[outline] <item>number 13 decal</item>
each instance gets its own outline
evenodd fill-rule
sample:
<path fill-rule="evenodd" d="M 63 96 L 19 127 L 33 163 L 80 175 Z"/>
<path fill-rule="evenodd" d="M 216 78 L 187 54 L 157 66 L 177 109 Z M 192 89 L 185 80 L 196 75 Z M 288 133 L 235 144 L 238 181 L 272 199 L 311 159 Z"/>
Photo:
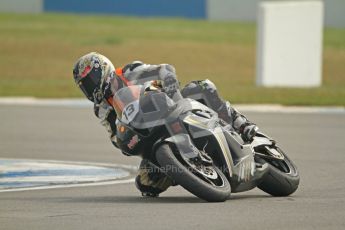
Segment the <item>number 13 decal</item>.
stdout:
<path fill-rule="evenodd" d="M 122 113 L 122 121 L 127 124 L 133 120 L 138 112 L 139 112 L 139 101 L 137 100 L 127 105 L 124 109 Z"/>

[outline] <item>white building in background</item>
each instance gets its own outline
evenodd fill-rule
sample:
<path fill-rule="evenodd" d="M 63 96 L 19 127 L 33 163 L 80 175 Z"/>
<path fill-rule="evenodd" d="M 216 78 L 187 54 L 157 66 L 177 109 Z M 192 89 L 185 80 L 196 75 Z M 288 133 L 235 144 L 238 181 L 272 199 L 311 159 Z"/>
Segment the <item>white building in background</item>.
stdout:
<path fill-rule="evenodd" d="M 207 5 L 208 3 L 207 12 L 208 17 L 210 20 L 233 21 L 243 21 L 252 22 L 256 21 L 257 17 L 257 5 L 262 0 L 208 0 Z"/>
<path fill-rule="evenodd" d="M 230 21 L 228 20 L 243 21 L 252 22 L 257 20 L 257 6 L 262 0 L 208 0 L 207 15 L 210 20 L 223 20 Z M 345 0 L 323 0 L 325 13 L 324 16 L 324 25 L 328 27 L 345 28 Z M 288 0 L 270 0 L 273 2 L 279 2 L 286 1 Z M 309 1 L 307 0 L 297 0 L 300 1 Z"/>
<path fill-rule="evenodd" d="M 38 13 L 43 12 L 43 0 L 0 0 L 0 12 L 4 12 L 23 13 Z"/>

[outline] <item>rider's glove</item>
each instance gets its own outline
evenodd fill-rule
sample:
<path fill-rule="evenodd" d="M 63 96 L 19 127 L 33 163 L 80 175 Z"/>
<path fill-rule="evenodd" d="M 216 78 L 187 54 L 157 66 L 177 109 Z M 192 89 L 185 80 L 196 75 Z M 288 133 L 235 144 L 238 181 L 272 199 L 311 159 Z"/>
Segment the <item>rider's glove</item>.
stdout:
<path fill-rule="evenodd" d="M 159 80 L 152 80 L 154 81 L 149 81 L 144 83 L 144 88 L 146 92 L 149 91 L 159 91 L 159 92 L 163 91 L 163 89 L 162 82 Z"/>

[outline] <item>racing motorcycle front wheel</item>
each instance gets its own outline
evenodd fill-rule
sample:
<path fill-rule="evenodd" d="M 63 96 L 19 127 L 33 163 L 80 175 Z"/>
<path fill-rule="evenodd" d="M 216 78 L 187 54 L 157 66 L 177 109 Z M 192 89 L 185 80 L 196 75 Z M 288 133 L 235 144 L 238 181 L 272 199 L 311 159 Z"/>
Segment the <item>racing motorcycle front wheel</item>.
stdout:
<path fill-rule="evenodd" d="M 230 197 L 231 189 L 230 184 L 224 174 L 216 166 L 212 165 L 198 165 L 195 167 L 181 163 L 184 161 L 177 158 L 178 154 L 179 153 L 173 154 L 178 150 L 166 143 L 160 146 L 156 151 L 156 157 L 157 161 L 162 168 L 164 168 L 165 173 L 169 176 L 176 182 L 184 188 L 193 194 L 200 198 L 209 202 L 222 202 L 226 200 Z"/>
<path fill-rule="evenodd" d="M 261 158 L 262 163 L 268 163 L 269 168 L 268 172 L 264 177 L 262 183 L 258 185 L 258 188 L 269 194 L 273 196 L 287 196 L 293 193 L 297 190 L 299 184 L 300 178 L 297 168 L 295 165 L 288 157 L 279 147 L 275 147 L 276 150 L 283 155 L 283 159 L 276 159 L 264 158 L 266 159 Z"/>

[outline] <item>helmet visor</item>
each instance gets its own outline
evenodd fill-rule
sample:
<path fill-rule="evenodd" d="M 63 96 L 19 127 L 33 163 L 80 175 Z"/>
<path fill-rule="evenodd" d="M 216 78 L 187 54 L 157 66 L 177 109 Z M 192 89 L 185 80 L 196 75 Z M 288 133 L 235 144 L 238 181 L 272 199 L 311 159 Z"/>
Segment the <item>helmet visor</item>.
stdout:
<path fill-rule="evenodd" d="M 96 88 L 99 87 L 102 75 L 102 71 L 98 70 L 92 70 L 87 76 L 81 79 L 78 85 L 85 95 L 89 100 L 93 101 L 93 93 Z"/>

